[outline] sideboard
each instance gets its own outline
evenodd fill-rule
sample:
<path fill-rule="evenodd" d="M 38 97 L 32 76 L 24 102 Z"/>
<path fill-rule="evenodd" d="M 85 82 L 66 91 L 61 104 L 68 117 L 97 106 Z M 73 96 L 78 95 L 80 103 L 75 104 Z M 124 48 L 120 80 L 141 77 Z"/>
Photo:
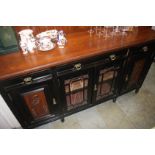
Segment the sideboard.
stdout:
<path fill-rule="evenodd" d="M 21 51 L 1 56 L 0 57 L 0 92 L 5 101 L 23 128 L 31 128 L 59 119 L 63 122 L 65 117 L 77 112 L 104 102 L 111 99 L 115 102 L 117 98 L 123 94 L 134 90 L 136 94 L 141 87 L 155 56 L 155 31 L 148 29 L 140 29 L 136 32 L 130 32 L 125 36 L 116 36 L 112 38 L 100 38 L 94 35 L 90 36 L 88 32 L 78 32 L 67 35 L 68 44 L 62 49 L 56 48 L 50 51 L 45 52 L 37 51 L 33 54 L 23 55 Z"/>

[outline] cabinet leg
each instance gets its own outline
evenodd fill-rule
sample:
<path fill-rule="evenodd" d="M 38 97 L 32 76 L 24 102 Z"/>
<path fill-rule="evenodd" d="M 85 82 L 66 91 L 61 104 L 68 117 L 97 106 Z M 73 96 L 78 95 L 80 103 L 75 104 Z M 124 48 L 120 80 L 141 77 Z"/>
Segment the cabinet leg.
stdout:
<path fill-rule="evenodd" d="M 139 88 L 135 90 L 136 95 L 138 92 L 139 92 Z"/>
<path fill-rule="evenodd" d="M 113 98 L 113 102 L 115 103 L 116 102 L 116 98 Z"/>
<path fill-rule="evenodd" d="M 64 122 L 65 121 L 64 118 L 65 117 L 61 118 L 61 122 Z"/>

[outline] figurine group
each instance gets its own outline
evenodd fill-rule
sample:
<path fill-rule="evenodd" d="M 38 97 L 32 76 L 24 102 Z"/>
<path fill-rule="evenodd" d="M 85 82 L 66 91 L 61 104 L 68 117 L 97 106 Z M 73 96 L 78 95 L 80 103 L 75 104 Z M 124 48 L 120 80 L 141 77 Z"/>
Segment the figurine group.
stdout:
<path fill-rule="evenodd" d="M 23 54 L 27 54 L 28 52 L 32 53 L 37 49 L 43 51 L 45 51 L 53 49 L 56 45 L 57 44 L 59 48 L 64 48 L 65 45 L 67 41 L 65 35 L 63 31 L 51 30 L 46 31 L 39 34 L 34 37 L 33 32 L 32 30 L 28 29 L 27 29 L 19 32 L 20 38 L 20 46 L 23 52 Z"/>

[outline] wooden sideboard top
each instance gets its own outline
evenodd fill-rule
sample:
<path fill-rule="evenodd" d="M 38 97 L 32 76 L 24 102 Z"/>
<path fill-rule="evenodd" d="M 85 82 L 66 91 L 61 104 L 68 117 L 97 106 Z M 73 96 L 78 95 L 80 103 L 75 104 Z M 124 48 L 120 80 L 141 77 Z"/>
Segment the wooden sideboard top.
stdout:
<path fill-rule="evenodd" d="M 88 32 L 80 32 L 69 34 L 67 35 L 67 39 L 68 41 L 65 47 L 66 48 L 60 49 L 57 47 L 54 49 L 50 51 L 42 52 L 44 51 L 38 51 L 32 54 L 23 55 L 21 51 L 14 53 L 4 55 L 0 56 L 0 80 L 2 80 L 29 73 L 35 71 L 48 68 L 49 67 L 53 67 L 64 64 L 74 61 L 106 53 L 138 44 L 144 43 L 150 41 L 155 40 L 155 31 L 154 31 L 150 29 L 140 29 L 139 27 L 138 31 L 134 32 L 129 32 L 127 36 L 121 37 L 122 36 L 117 36 L 113 38 L 109 38 L 105 39 L 101 37 L 101 38 L 95 35 L 90 36 Z"/>

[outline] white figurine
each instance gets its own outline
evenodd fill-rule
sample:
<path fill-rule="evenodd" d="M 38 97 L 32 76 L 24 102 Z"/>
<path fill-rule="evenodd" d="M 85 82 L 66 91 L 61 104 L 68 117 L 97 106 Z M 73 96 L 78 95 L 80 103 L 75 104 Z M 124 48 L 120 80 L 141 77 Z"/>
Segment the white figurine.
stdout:
<path fill-rule="evenodd" d="M 63 31 L 62 30 L 58 32 L 58 39 L 57 43 L 59 48 L 64 48 L 65 44 L 67 43 L 67 39 L 66 39 Z"/>
<path fill-rule="evenodd" d="M 35 48 L 36 48 L 36 44 L 35 39 L 33 35 L 33 31 L 30 29 L 25 29 L 27 30 L 23 30 L 19 32 L 20 38 L 21 38 L 20 42 L 20 46 L 23 52 L 23 54 L 27 54 L 28 52 L 33 53 Z"/>
<path fill-rule="evenodd" d="M 52 35 L 51 31 L 53 30 L 47 30 L 49 31 L 42 32 L 36 35 L 36 41 L 38 49 L 42 51 L 47 51 L 53 49 L 55 47 L 55 43 L 53 42 L 52 41 Z"/>

